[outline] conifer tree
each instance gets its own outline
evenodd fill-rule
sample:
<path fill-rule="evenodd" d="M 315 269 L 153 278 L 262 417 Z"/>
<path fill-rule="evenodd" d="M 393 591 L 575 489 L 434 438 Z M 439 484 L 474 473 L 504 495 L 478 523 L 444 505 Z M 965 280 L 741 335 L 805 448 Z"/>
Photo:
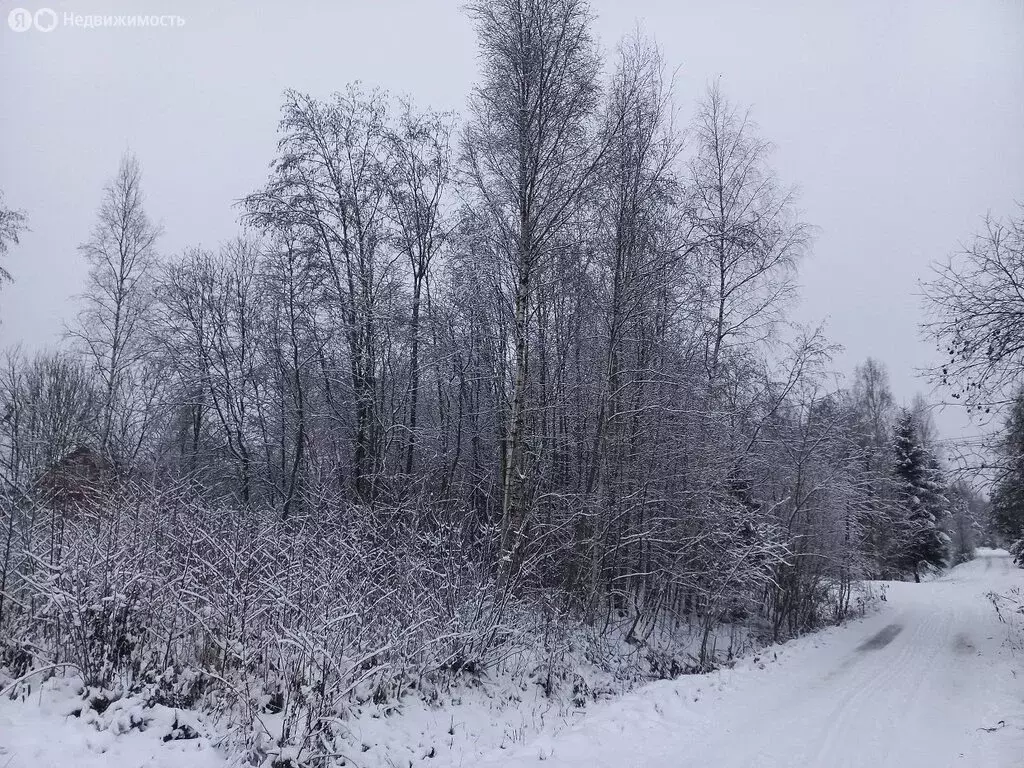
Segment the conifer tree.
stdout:
<path fill-rule="evenodd" d="M 1006 426 L 1006 434 L 999 448 L 1002 459 L 1002 472 L 995 485 L 992 496 L 992 512 L 994 528 L 998 536 L 1015 554 L 1018 565 L 1024 566 L 1024 389 L 1016 395 Z"/>
<path fill-rule="evenodd" d="M 919 582 L 922 569 L 941 569 L 947 565 L 949 537 L 941 528 L 948 504 L 945 495 L 941 470 L 937 459 L 924 443 L 915 414 L 904 409 L 898 417 L 894 431 L 894 478 L 897 488 L 898 500 L 902 513 L 899 543 L 895 557 L 895 564 L 900 570 L 913 573 L 915 581 Z"/>

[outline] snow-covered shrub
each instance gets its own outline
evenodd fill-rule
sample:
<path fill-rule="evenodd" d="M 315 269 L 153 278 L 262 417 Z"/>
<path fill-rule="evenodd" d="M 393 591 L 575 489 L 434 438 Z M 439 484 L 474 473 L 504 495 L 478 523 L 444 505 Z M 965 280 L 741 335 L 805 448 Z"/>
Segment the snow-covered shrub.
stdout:
<path fill-rule="evenodd" d="M 134 572 L 129 576 L 123 567 L 126 552 L 116 551 L 91 559 L 95 552 L 79 549 L 79 554 L 69 561 L 54 565 L 40 578 L 39 589 L 43 599 L 36 619 L 46 622 L 65 658 L 74 663 L 81 672 L 87 685 L 106 689 L 112 685 L 118 672 L 133 665 L 143 626 L 138 607 L 146 586 L 135 579 L 146 575 Z"/>
<path fill-rule="evenodd" d="M 1014 559 L 1014 561 L 1019 567 L 1024 568 L 1024 538 L 1021 538 L 1012 544 L 1009 550 Z"/>
<path fill-rule="evenodd" d="M 106 690 L 116 683 L 134 684 L 158 664 L 158 643 L 170 597 L 164 556 L 169 533 L 160 522 L 158 499 L 140 494 L 137 489 L 125 488 L 110 494 L 101 508 L 76 510 L 63 516 L 60 548 L 50 548 L 49 557 L 33 556 L 32 569 L 23 575 L 31 591 L 30 614 L 37 645 L 54 651 L 53 662 L 71 662 L 80 672 L 86 685 Z"/>
<path fill-rule="evenodd" d="M 330 747 L 352 706 L 399 701 L 405 694 L 481 671 L 494 649 L 509 646 L 523 612 L 516 605 L 494 610 L 493 578 L 465 548 L 470 538 L 445 510 L 332 504 L 283 522 L 275 509 L 237 509 L 200 502 L 183 490 L 125 487 L 109 491 L 95 508 L 68 513 L 41 509 L 18 543 L 24 566 L 18 572 L 18 614 L 9 609 L 2 665 L 14 673 L 42 663 L 68 662 L 78 669 L 99 709 L 125 696 L 149 706 L 198 707 L 218 715 L 229 739 L 257 760 L 277 759 L 282 750 L 297 748 L 300 762 Z M 59 521 L 60 546 L 46 534 Z"/>
<path fill-rule="evenodd" d="M 67 662 L 79 669 L 85 684 L 81 714 L 99 727 L 115 727 L 106 710 L 120 713 L 116 728 L 143 727 L 163 710 L 188 709 L 206 712 L 225 746 L 254 764 L 312 766 L 351 749 L 353 713 L 372 711 L 386 717 L 413 696 L 429 704 L 492 679 L 516 680 L 513 689 L 576 707 L 642 682 L 727 665 L 739 650 L 772 637 L 771 623 L 759 604 L 765 593 L 801 596 L 805 603 L 779 613 L 805 623 L 816 621 L 810 611 L 829 604 L 834 573 L 808 567 L 792 568 L 778 525 L 750 522 L 747 508 L 724 499 L 721 508 L 730 525 L 710 527 L 711 519 L 687 522 L 700 546 L 665 573 L 667 587 L 637 593 L 625 588 L 613 600 L 590 602 L 585 593 L 559 588 L 550 547 L 529 548 L 516 581 L 499 591 L 492 550 L 498 532 L 478 525 L 473 515 L 451 504 L 394 500 L 354 505 L 325 496 L 283 519 L 277 508 L 206 501 L 186 488 L 124 485 L 106 491 L 95 507 L 72 514 L 42 507 L 20 519 L 15 554 L 17 607 L 5 617 L 5 665 L 11 669 Z"/>
<path fill-rule="evenodd" d="M 989 592 L 986 596 L 992 604 L 1001 623 L 1008 627 L 1008 643 L 1015 651 L 1024 650 L 1024 591 L 1017 586 L 1004 593 Z"/>
<path fill-rule="evenodd" d="M 30 670 L 33 660 L 32 647 L 26 643 L 0 639 L 0 688 L 4 685 L 4 672 L 13 679 L 20 678 Z"/>

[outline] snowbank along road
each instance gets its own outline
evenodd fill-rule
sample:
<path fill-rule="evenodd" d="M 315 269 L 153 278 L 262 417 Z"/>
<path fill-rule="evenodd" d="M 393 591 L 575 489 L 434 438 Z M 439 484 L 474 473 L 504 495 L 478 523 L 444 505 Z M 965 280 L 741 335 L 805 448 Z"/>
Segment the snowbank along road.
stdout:
<path fill-rule="evenodd" d="M 885 607 L 871 618 L 789 643 L 756 662 L 712 675 L 655 684 L 595 711 L 575 727 L 489 759 L 486 766 L 589 766 L 665 768 L 793 768 L 797 767 L 942 768 L 949 765 L 976 768 L 1024 768 L 1024 651 L 1015 632 L 1024 629 L 1018 616 L 1015 624 L 1001 622 L 988 593 L 1002 593 L 1024 586 L 1024 571 L 1015 568 L 1005 552 L 982 550 L 974 561 L 957 567 L 938 580 L 924 583 L 888 583 Z"/>

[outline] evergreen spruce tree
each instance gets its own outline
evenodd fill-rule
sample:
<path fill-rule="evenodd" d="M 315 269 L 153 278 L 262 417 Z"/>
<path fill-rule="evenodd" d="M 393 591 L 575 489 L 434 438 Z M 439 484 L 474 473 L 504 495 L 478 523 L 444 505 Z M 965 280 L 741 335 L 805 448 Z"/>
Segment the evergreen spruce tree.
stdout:
<path fill-rule="evenodd" d="M 901 515 L 899 540 L 895 555 L 895 566 L 901 571 L 913 573 L 915 581 L 919 582 L 922 569 L 941 569 L 948 564 L 949 537 L 942 529 L 942 522 L 948 510 L 943 478 L 937 459 L 924 443 L 915 414 L 903 409 L 898 417 L 894 431 L 894 476 Z"/>
<path fill-rule="evenodd" d="M 1002 458 L 1002 472 L 995 485 L 992 496 L 992 506 L 993 526 L 1002 543 L 1010 547 L 1016 558 L 1017 564 L 1024 568 L 1024 390 L 1016 395 L 1006 427 L 1006 433 L 999 450 Z"/>
<path fill-rule="evenodd" d="M 929 446 L 925 445 L 926 466 L 924 492 L 922 503 L 929 512 L 934 520 L 936 529 L 946 537 L 943 543 L 946 560 L 943 565 L 948 565 L 949 548 L 950 542 L 946 533 L 951 515 L 951 507 L 950 494 L 944 474 L 937 456 Z"/>

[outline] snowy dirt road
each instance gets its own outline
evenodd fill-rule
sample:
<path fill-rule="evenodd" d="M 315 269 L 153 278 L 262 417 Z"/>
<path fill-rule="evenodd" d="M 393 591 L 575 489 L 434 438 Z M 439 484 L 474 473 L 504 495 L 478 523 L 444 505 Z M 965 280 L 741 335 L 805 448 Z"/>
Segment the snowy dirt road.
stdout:
<path fill-rule="evenodd" d="M 1014 647 L 1009 625 L 1001 623 L 987 594 L 1024 586 L 1024 575 L 1002 551 L 982 551 L 977 559 L 930 583 L 890 583 L 884 609 L 868 619 L 790 643 L 756 663 L 720 673 L 655 684 L 594 711 L 571 729 L 489 758 L 484 765 L 523 768 L 527 766 L 685 768 L 793 768 L 797 767 L 942 768 L 946 766 L 1017 768 L 1024 766 L 1024 650 Z"/>

